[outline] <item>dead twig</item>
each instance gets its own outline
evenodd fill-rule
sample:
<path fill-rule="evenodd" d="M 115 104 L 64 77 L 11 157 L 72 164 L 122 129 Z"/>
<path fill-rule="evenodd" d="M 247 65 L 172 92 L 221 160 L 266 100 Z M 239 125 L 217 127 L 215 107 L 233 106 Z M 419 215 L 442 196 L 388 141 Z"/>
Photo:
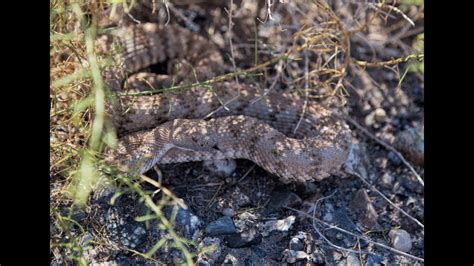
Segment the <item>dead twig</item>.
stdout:
<path fill-rule="evenodd" d="M 366 179 L 356 172 L 351 171 L 346 173 L 357 177 L 363 181 L 363 183 L 370 187 L 370 189 L 378 194 L 386 201 L 392 206 L 395 208 L 407 217 L 413 221 L 421 227 L 424 228 L 424 226 L 422 223 L 399 207 L 389 199 L 382 193 L 373 185 L 369 183 Z"/>
<path fill-rule="evenodd" d="M 174 7 L 174 5 L 168 2 L 167 2 L 165 6 L 166 6 L 174 13 L 185 22 L 186 26 L 190 28 L 193 31 L 197 31 L 199 30 L 199 26 L 184 15 L 178 8 Z M 168 24 L 169 20 L 168 18 L 168 22 L 165 24 Z"/>
<path fill-rule="evenodd" d="M 176 196 L 168 189 L 164 187 L 158 182 L 144 175 L 140 175 L 141 179 L 146 182 L 151 184 L 162 191 L 165 194 L 172 198 L 174 203 L 178 205 L 185 210 L 188 209 L 187 205 L 185 204 Z"/>
<path fill-rule="evenodd" d="M 385 148 L 391 151 L 398 157 L 402 160 L 402 161 L 409 169 L 415 176 L 420 184 L 424 187 L 424 182 L 422 178 L 421 177 L 412 166 L 404 157 L 404 156 L 393 147 L 385 142 L 381 140 L 371 133 L 350 117 L 344 116 L 345 117 L 341 117 L 353 125 L 373 140 Z"/>
<path fill-rule="evenodd" d="M 309 91 L 308 93 L 309 87 L 309 74 L 308 76 L 309 69 L 309 65 L 308 54 L 306 50 L 303 51 L 305 61 L 304 64 L 304 74 L 305 78 L 304 87 L 304 92 L 305 96 L 304 100 L 302 113 L 298 122 L 293 131 L 293 134 L 296 134 L 297 129 L 298 129 L 301 122 L 304 118 L 305 113 L 307 108 Z"/>
<path fill-rule="evenodd" d="M 394 65 L 409 61 L 409 60 L 414 59 L 421 61 L 425 58 L 423 54 L 410 54 L 410 55 L 403 57 L 398 58 L 389 60 L 388 61 L 374 62 L 369 62 L 352 59 L 350 60 L 354 63 L 363 67 L 380 67 L 388 65 Z"/>
<path fill-rule="evenodd" d="M 322 234 L 317 227 L 315 222 L 316 220 L 315 216 L 317 204 L 321 201 L 331 197 L 336 193 L 336 189 L 332 194 L 318 199 L 315 201 L 312 213 L 312 222 L 313 228 L 323 240 L 324 240 L 331 246 L 339 250 L 350 252 L 358 254 L 371 254 L 375 255 L 377 254 L 367 251 L 355 250 L 346 248 L 339 246 L 338 246 L 333 243 Z"/>
<path fill-rule="evenodd" d="M 232 37 L 233 39 L 233 34 L 232 29 L 234 24 L 232 20 L 232 16 L 233 6 L 234 5 L 233 0 L 231 0 L 229 4 L 229 10 L 228 10 L 225 8 L 223 9 L 227 12 L 228 16 L 228 33 L 227 31 L 229 43 L 230 48 L 231 60 L 230 60 L 232 64 L 234 72 L 237 72 L 237 67 L 235 61 L 235 57 L 233 43 Z M 238 74 L 237 76 L 236 74 L 235 79 L 236 83 L 239 84 Z"/>
<path fill-rule="evenodd" d="M 389 250 L 400 255 L 419 261 L 424 262 L 424 259 L 407 253 L 401 251 L 380 243 L 374 241 L 365 236 L 356 234 L 331 224 L 325 222 L 302 211 L 300 210 L 295 209 L 291 207 L 284 206 L 284 208 L 294 211 L 303 216 L 319 223 L 325 225 L 329 227 L 329 229 L 334 229 L 352 236 L 361 239 L 365 240 L 367 242 L 372 243 L 372 244 Z M 378 254 L 370 252 L 373 254 L 378 255 Z"/>
<path fill-rule="evenodd" d="M 255 164 L 251 166 L 246 172 L 237 182 L 237 184 L 240 184 L 244 178 L 246 178 L 250 172 L 254 169 L 256 165 Z"/>

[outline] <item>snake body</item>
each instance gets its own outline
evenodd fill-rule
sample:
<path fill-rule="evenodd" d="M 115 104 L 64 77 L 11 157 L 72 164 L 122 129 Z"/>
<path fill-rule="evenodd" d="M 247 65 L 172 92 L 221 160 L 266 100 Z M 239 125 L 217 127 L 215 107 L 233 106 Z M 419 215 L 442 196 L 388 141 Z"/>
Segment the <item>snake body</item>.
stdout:
<path fill-rule="evenodd" d="M 161 164 L 220 159 L 248 159 L 280 178 L 283 183 L 320 180 L 335 172 L 348 157 L 351 143 L 351 134 L 347 125 L 329 111 L 315 103 L 309 102 L 305 105 L 304 99 L 294 94 L 272 90 L 261 90 L 253 86 L 230 81 L 215 84 L 211 87 L 196 86 L 189 89 L 145 96 L 122 95 L 113 99 L 107 106 L 107 112 L 119 135 L 118 148 L 109 152 L 106 158 L 111 162 L 119 162 L 132 170 L 144 173 L 156 163 Z M 106 69 L 103 73 L 106 84 L 116 96 L 125 92 L 131 94 L 148 90 L 164 88 L 178 84 L 187 84 L 205 80 L 225 72 L 224 62 L 217 48 L 202 36 L 179 27 L 145 23 L 124 28 L 112 34 L 105 34 L 97 43 L 100 50 L 107 51 L 122 47 L 116 58 L 120 66 Z M 143 72 L 147 67 L 158 64 L 168 73 L 158 74 Z"/>

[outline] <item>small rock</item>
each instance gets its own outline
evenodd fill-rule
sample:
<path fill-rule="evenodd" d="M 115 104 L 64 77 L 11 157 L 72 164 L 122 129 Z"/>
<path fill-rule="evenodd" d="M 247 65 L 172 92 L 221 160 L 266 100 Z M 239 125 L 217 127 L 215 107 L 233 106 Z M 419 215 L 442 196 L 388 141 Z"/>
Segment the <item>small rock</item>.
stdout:
<path fill-rule="evenodd" d="M 299 260 L 303 260 L 308 258 L 310 257 L 307 253 L 303 251 L 285 250 L 286 259 L 287 263 L 294 263 Z"/>
<path fill-rule="evenodd" d="M 358 173 L 362 176 L 368 176 L 367 166 L 370 165 L 370 161 L 367 155 L 369 153 L 367 150 L 366 146 L 362 143 L 352 143 L 348 157 L 344 164 L 345 169 L 349 172 L 354 172 Z"/>
<path fill-rule="evenodd" d="M 233 159 L 223 159 L 221 160 L 211 160 L 203 161 L 203 164 L 204 168 L 208 169 L 210 172 L 215 174 L 220 177 L 227 177 L 231 176 L 234 172 L 236 168 L 236 161 Z"/>
<path fill-rule="evenodd" d="M 368 195 L 365 189 L 359 189 L 356 193 L 350 205 L 350 207 L 355 213 L 361 223 L 365 227 L 369 229 L 374 229 L 381 228 L 377 221 L 378 219 L 378 215 L 374 208 Z"/>
<path fill-rule="evenodd" d="M 236 230 L 240 232 L 245 231 L 250 229 L 248 228 L 253 228 L 258 221 L 258 219 L 256 215 L 248 211 L 243 211 L 243 212 L 236 215 L 235 214 L 235 219 L 233 219 L 235 227 L 238 229 Z"/>
<path fill-rule="evenodd" d="M 227 246 L 233 248 L 240 248 L 249 247 L 253 245 L 257 245 L 261 243 L 262 239 L 262 235 L 256 232 L 256 231 L 252 229 L 246 232 L 236 233 L 229 235 L 224 236 L 224 241 Z"/>
<path fill-rule="evenodd" d="M 411 250 L 412 246 L 412 242 L 410 234 L 406 231 L 401 229 L 393 229 L 389 232 L 389 236 L 391 240 L 392 247 L 399 250 L 403 252 L 407 252 Z"/>
<path fill-rule="evenodd" d="M 359 266 L 360 265 L 360 261 L 356 255 L 357 254 L 351 253 L 350 252 L 346 259 L 347 265 L 355 266 Z"/>
<path fill-rule="evenodd" d="M 303 232 L 298 232 L 300 233 L 296 236 L 295 236 L 290 240 L 289 247 L 291 250 L 300 251 L 304 249 L 304 241 L 306 237 L 305 233 Z"/>
<path fill-rule="evenodd" d="M 279 231 L 284 232 L 289 230 L 295 222 L 296 218 L 296 217 L 292 215 L 284 219 L 279 220 L 269 221 L 263 224 L 263 229 L 264 227 L 262 234 L 264 236 L 268 236 L 270 232 L 275 231 Z"/>
<path fill-rule="evenodd" d="M 238 261 L 238 259 L 234 256 L 231 254 L 227 254 L 224 259 L 224 265 L 237 265 Z"/>
<path fill-rule="evenodd" d="M 369 127 L 370 127 L 375 124 L 374 112 L 369 113 L 365 118 L 365 122 L 364 120 L 366 126 Z"/>
<path fill-rule="evenodd" d="M 398 135 L 395 143 L 395 147 L 401 151 L 409 160 L 420 166 L 424 166 L 424 137 L 423 128 L 419 129 L 414 128 L 410 127 L 403 131 Z"/>
<path fill-rule="evenodd" d="M 230 234 L 236 233 L 236 229 L 232 219 L 228 216 L 224 216 L 208 224 L 206 228 L 206 232 L 207 236 L 216 236 Z"/>
<path fill-rule="evenodd" d="M 394 181 L 394 177 L 392 175 L 387 172 L 385 172 L 382 176 L 380 181 L 381 185 L 385 188 L 389 188 L 393 187 Z"/>
<path fill-rule="evenodd" d="M 296 251 L 296 259 L 298 260 L 302 260 L 308 258 L 309 256 L 306 252 L 302 251 Z"/>
<path fill-rule="evenodd" d="M 385 110 L 381 108 L 377 108 L 374 112 L 374 117 L 375 121 L 376 121 L 380 123 L 386 122 L 387 118 Z"/>

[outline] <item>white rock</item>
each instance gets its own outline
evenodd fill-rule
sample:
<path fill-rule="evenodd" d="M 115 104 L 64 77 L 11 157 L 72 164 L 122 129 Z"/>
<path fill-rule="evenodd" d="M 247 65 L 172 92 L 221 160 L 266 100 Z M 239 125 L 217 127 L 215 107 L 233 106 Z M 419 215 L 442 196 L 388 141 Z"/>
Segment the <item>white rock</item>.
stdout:
<path fill-rule="evenodd" d="M 399 250 L 403 252 L 407 252 L 411 250 L 412 246 L 412 242 L 410 234 L 406 231 L 401 229 L 393 229 L 389 232 L 389 236 L 391 240 L 392 247 Z"/>
<path fill-rule="evenodd" d="M 223 177 L 227 177 L 231 176 L 234 172 L 236 168 L 236 161 L 232 159 L 224 159 L 220 160 L 206 161 L 203 162 L 203 166 L 209 170 L 211 172 L 219 176 Z"/>
<path fill-rule="evenodd" d="M 381 108 L 377 108 L 374 112 L 374 118 L 376 121 L 380 123 L 385 122 L 387 118 L 385 110 Z"/>

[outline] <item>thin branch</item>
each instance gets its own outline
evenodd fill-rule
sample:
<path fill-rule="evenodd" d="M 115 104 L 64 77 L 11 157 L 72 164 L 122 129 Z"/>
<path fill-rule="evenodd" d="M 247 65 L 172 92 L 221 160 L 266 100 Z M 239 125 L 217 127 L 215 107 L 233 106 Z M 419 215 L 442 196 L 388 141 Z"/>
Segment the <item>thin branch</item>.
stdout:
<path fill-rule="evenodd" d="M 415 23 L 405 14 L 399 9 L 397 7 L 393 6 L 389 6 L 387 7 L 391 10 L 389 11 L 393 11 L 398 14 L 399 14 L 409 23 L 414 27 L 415 25 Z M 374 3 L 369 3 L 369 5 L 376 6 L 379 8 L 381 8 L 383 7 L 382 3 L 378 3 L 377 5 L 372 4 Z"/>
<path fill-rule="evenodd" d="M 360 32 L 366 29 L 371 22 L 372 24 L 372 22 L 382 10 L 382 7 L 385 6 L 386 0 L 383 0 L 382 3 L 378 4 L 377 8 L 375 13 L 370 17 L 369 18 L 367 22 L 361 25 L 357 28 L 350 31 L 349 34 L 352 35 L 356 33 Z"/>
<path fill-rule="evenodd" d="M 389 60 L 388 61 L 374 62 L 369 62 L 352 59 L 350 60 L 354 63 L 363 67 L 380 67 L 388 65 L 394 65 L 409 61 L 409 60 L 414 59 L 421 61 L 424 59 L 424 54 L 410 54 L 410 55 L 403 57 L 398 58 Z"/>
<path fill-rule="evenodd" d="M 365 236 L 356 234 L 343 229 L 331 224 L 325 222 L 304 212 L 300 210 L 295 209 L 291 207 L 284 206 L 284 208 L 294 211 L 301 215 L 305 217 L 313 220 L 317 222 L 325 225 L 329 227 L 329 229 L 334 229 L 352 236 L 361 239 L 365 240 L 367 242 L 372 243 L 372 244 L 389 250 L 400 255 L 419 261 L 424 262 L 424 259 L 407 253 L 401 251 L 388 246 L 381 243 L 376 242 L 370 239 Z"/>
<path fill-rule="evenodd" d="M 250 172 L 254 169 L 256 165 L 255 164 L 251 166 L 246 172 L 237 182 L 237 184 L 240 184 L 243 179 L 247 177 Z"/>
<path fill-rule="evenodd" d="M 316 220 L 315 216 L 317 204 L 321 201 L 331 197 L 336 193 L 336 189 L 332 194 L 318 199 L 315 201 L 312 213 L 312 221 L 313 229 L 317 232 L 319 236 L 323 239 L 331 246 L 339 250 L 350 252 L 358 254 L 368 254 L 377 255 L 377 254 L 367 251 L 363 251 L 359 250 L 359 251 L 338 246 L 333 243 L 322 234 L 317 227 L 315 222 Z"/>
<path fill-rule="evenodd" d="M 422 178 L 421 177 L 412 166 L 404 157 L 404 156 L 393 147 L 385 142 L 381 140 L 371 133 L 366 129 L 359 124 L 354 120 L 347 116 L 342 117 L 342 118 L 349 122 L 373 140 L 375 141 L 382 146 L 396 154 L 415 176 L 420 184 L 424 187 L 424 182 Z"/>
<path fill-rule="evenodd" d="M 198 31 L 199 30 L 199 26 L 184 15 L 180 10 L 170 3 L 167 3 L 167 6 L 169 6 L 169 9 L 173 12 L 180 18 L 184 21 L 186 25 L 194 31 Z M 169 21 L 168 19 L 168 21 L 167 24 Z"/>
<path fill-rule="evenodd" d="M 234 5 L 233 0 L 231 0 L 229 6 L 230 4 L 229 10 L 228 10 L 225 8 L 224 7 L 225 10 L 228 14 L 228 37 L 230 49 L 231 57 L 231 62 L 233 66 L 234 73 L 238 72 L 237 71 L 237 67 L 236 67 L 234 50 L 232 38 L 233 38 L 233 35 L 232 28 L 234 24 L 232 20 L 232 16 L 233 6 Z M 235 79 L 237 84 L 239 84 L 238 74 L 237 76 L 236 74 Z"/>
<path fill-rule="evenodd" d="M 308 76 L 309 68 L 309 63 L 307 50 L 303 50 L 305 62 L 304 63 L 304 73 L 305 77 L 304 88 L 305 97 L 304 100 L 302 113 L 298 122 L 294 129 L 293 134 L 296 134 L 296 132 L 300 125 L 302 120 L 304 119 L 304 117 L 307 107 L 308 103 L 308 99 L 309 91 L 308 93 L 309 87 L 309 74 Z"/>
<path fill-rule="evenodd" d="M 144 175 L 140 175 L 140 178 L 144 181 L 151 184 L 162 191 L 165 194 L 172 198 L 174 202 L 175 203 L 181 207 L 183 209 L 188 209 L 187 205 L 185 204 L 176 196 L 170 190 L 165 187 L 164 187 L 158 182 Z"/>
<path fill-rule="evenodd" d="M 389 199 L 382 193 L 373 185 L 369 183 L 366 179 L 359 174 L 355 172 L 352 171 L 348 172 L 346 171 L 348 174 L 353 175 L 357 177 L 363 181 L 364 183 L 365 184 L 370 187 L 370 189 L 378 194 L 391 205 L 398 210 L 407 217 L 413 221 L 421 227 L 424 228 L 424 226 L 422 223 L 399 207 Z"/>

